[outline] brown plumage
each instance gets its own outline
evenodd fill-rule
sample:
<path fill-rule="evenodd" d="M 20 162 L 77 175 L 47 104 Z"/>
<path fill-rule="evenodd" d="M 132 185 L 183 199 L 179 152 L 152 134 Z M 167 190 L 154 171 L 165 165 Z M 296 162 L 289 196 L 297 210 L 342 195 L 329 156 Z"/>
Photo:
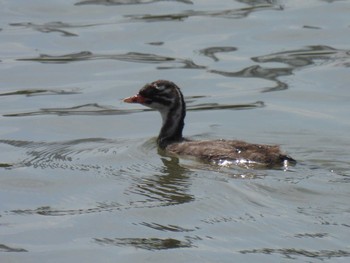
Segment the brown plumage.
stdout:
<path fill-rule="evenodd" d="M 138 103 L 157 110 L 162 114 L 163 123 L 157 142 L 159 147 L 169 153 L 182 156 L 195 157 L 207 161 L 218 163 L 225 161 L 239 165 L 255 164 L 270 167 L 280 165 L 294 164 L 296 161 L 290 157 L 282 153 L 277 145 L 273 145 L 251 144 L 243 141 L 231 140 L 225 140 L 197 141 L 185 140 L 182 135 L 182 131 L 184 126 L 184 120 L 186 113 L 186 108 L 182 93 L 178 87 L 172 82 L 164 80 L 159 80 L 144 86 L 137 95 L 124 99 L 124 102 L 131 103 Z"/>
<path fill-rule="evenodd" d="M 248 165 L 250 164 L 255 165 L 272 166 L 285 164 L 284 161 L 295 163 L 295 161 L 291 158 L 281 153 L 279 146 L 273 145 L 251 144 L 243 141 L 233 140 L 206 140 L 204 141 L 186 141 L 177 143 L 173 143 L 167 146 L 165 150 L 174 154 L 186 156 L 193 156 L 206 161 L 217 163 L 221 163 L 226 160 L 238 165 Z"/>

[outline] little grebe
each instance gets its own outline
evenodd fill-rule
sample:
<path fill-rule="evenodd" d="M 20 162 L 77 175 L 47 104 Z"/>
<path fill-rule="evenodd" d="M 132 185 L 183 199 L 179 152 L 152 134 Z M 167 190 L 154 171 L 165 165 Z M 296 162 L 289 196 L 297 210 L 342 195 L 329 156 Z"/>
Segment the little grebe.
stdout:
<path fill-rule="evenodd" d="M 294 164 L 296 161 L 292 158 L 282 153 L 277 145 L 273 145 L 251 144 L 243 141 L 233 140 L 213 140 L 195 141 L 184 139 L 182 133 L 184 126 L 184 120 L 186 113 L 186 107 L 184 99 L 179 87 L 172 82 L 165 80 L 159 80 L 144 86 L 136 95 L 124 99 L 124 102 L 131 103 L 138 103 L 148 107 L 159 111 L 162 117 L 163 123 L 157 141 L 158 146 L 165 151 L 173 154 L 197 157 L 203 160 L 219 163 L 226 161 L 232 162 L 238 164 L 255 164 L 269 167 L 279 165 L 283 165 Z"/>

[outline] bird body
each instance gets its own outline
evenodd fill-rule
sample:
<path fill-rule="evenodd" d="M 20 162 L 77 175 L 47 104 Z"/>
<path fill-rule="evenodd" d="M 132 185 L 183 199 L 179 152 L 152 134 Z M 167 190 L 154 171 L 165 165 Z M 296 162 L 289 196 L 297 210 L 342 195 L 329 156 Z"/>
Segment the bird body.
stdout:
<path fill-rule="evenodd" d="M 159 80 L 144 86 L 136 95 L 124 99 L 124 102 L 131 103 L 138 103 L 153 109 L 158 110 L 161 114 L 163 123 L 157 139 L 157 143 L 159 147 L 167 152 L 181 156 L 195 157 L 207 161 L 218 163 L 225 161 L 238 164 L 256 164 L 268 167 L 295 163 L 294 159 L 282 153 L 277 145 L 273 145 L 253 144 L 242 141 L 234 140 L 208 140 L 194 141 L 185 139 L 182 134 L 186 112 L 186 107 L 184 99 L 179 87 L 172 82 L 165 80 Z"/>

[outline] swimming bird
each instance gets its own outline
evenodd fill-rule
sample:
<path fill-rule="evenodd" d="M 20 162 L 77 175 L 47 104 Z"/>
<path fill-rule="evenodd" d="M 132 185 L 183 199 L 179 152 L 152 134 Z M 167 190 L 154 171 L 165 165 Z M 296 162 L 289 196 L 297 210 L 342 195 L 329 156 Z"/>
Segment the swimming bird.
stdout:
<path fill-rule="evenodd" d="M 257 165 L 265 167 L 282 166 L 297 163 L 294 159 L 281 152 L 278 145 L 253 144 L 237 140 L 226 140 L 222 139 L 212 140 L 188 140 L 183 137 L 184 120 L 186 115 L 186 106 L 183 94 L 180 89 L 175 83 L 165 80 L 157 80 L 142 87 L 136 95 L 124 99 L 123 101 L 127 103 L 137 103 L 156 110 L 160 112 L 162 119 L 162 125 L 157 140 L 158 147 L 168 153 L 180 156 L 194 157 L 206 161 L 212 162 L 217 164 L 230 163 L 247 166 L 252 165 Z"/>

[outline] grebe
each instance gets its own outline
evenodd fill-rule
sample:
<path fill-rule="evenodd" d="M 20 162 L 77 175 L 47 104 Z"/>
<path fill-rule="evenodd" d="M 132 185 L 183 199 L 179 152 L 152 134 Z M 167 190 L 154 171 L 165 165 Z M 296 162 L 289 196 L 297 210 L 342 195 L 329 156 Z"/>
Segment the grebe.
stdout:
<path fill-rule="evenodd" d="M 254 164 L 269 167 L 293 164 L 297 162 L 287 155 L 282 153 L 277 145 L 271 145 L 253 144 L 242 141 L 234 140 L 205 140 L 197 141 L 185 139 L 182 134 L 186 112 L 186 107 L 183 95 L 179 87 L 171 81 L 163 80 L 159 80 L 146 85 L 135 95 L 124 99 L 124 102 L 131 103 L 138 103 L 148 107 L 159 111 L 162 117 L 162 126 L 157 141 L 158 147 L 169 153 L 181 156 L 192 156 L 207 161 L 218 163 L 228 162 L 239 165 L 241 164 L 246 165 Z"/>

